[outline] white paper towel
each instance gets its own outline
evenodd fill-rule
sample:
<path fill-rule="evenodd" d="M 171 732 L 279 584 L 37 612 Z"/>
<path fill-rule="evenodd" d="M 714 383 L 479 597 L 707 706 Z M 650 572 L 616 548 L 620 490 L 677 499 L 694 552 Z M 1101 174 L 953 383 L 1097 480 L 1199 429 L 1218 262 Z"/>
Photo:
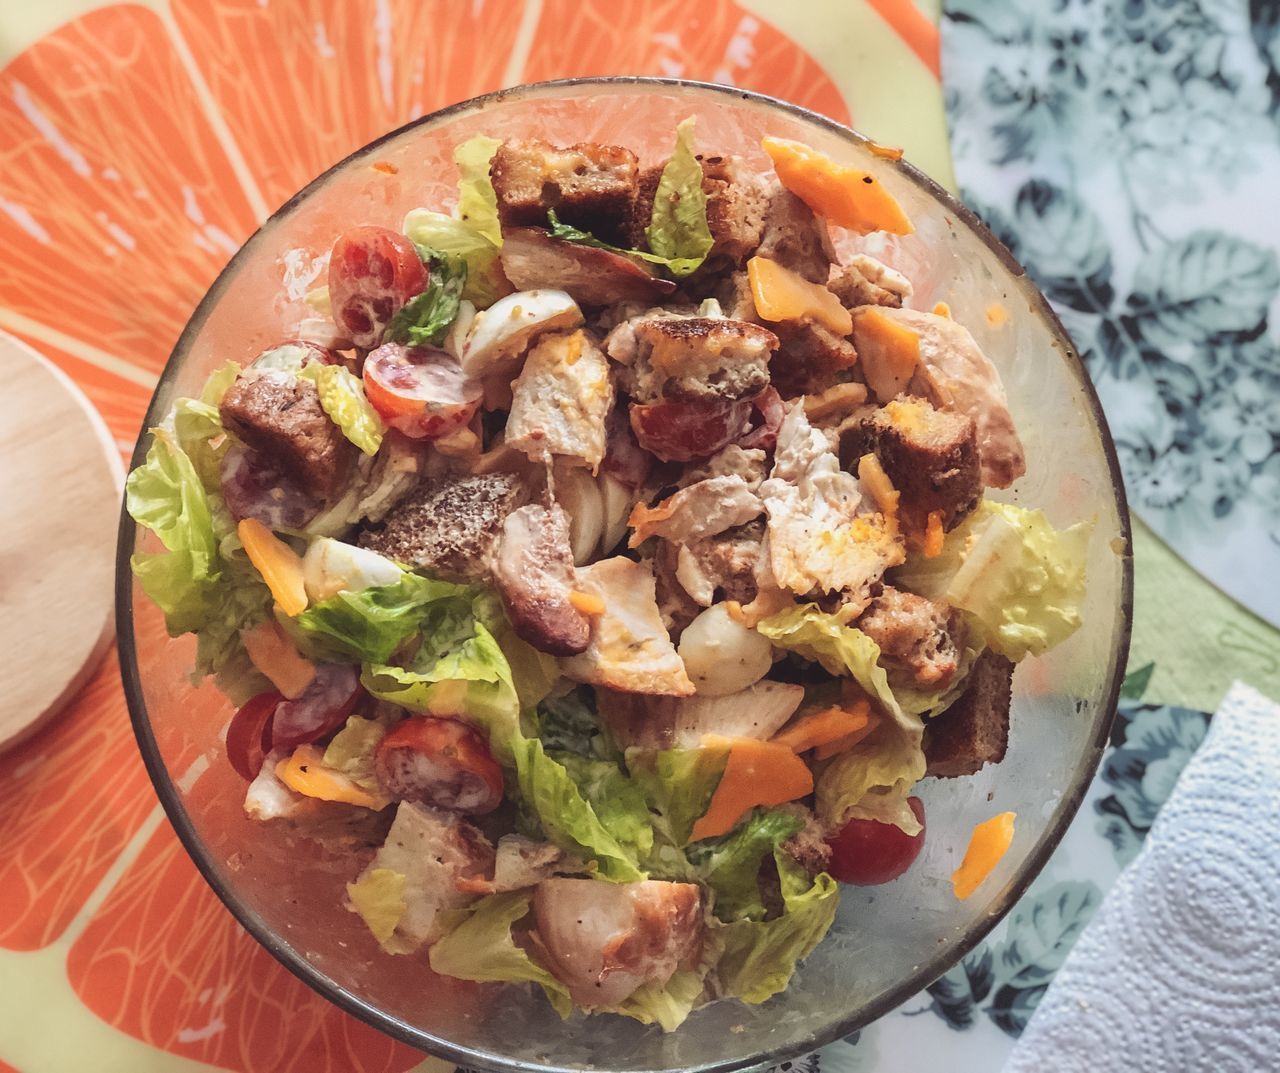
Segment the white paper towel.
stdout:
<path fill-rule="evenodd" d="M 1216 714 L 1206 738 L 1159 813 L 1142 850 L 1117 881 L 1050 986 L 1004 1069 L 1008 1073 L 1275 1073 L 1280 1070 L 1280 707 L 1249 687 L 1236 682 Z"/>

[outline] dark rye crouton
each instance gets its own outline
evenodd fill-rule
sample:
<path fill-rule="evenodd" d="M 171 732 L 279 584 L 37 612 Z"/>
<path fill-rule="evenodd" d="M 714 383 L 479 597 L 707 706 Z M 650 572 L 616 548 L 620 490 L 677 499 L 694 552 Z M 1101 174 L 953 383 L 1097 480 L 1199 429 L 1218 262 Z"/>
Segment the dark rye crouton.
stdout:
<path fill-rule="evenodd" d="M 582 143 L 561 149 L 541 140 L 508 140 L 495 152 L 489 172 L 497 198 L 499 217 L 503 227 L 547 226 L 548 210 L 555 210 L 559 219 L 614 243 L 624 241 L 637 189 L 638 165 L 634 152 L 618 146 Z"/>
<path fill-rule="evenodd" d="M 857 361 L 857 351 L 849 340 L 836 334 L 823 325 L 807 318 L 802 320 L 782 322 L 771 325 L 781 342 L 771 365 L 771 376 L 774 385 L 784 399 L 819 393 L 837 384 L 852 379 Z"/>
<path fill-rule="evenodd" d="M 910 282 L 894 269 L 869 256 L 859 254 L 853 256 L 847 264 L 837 266 L 828 282 L 828 288 L 848 308 L 871 305 L 885 307 L 900 308 L 913 291 Z"/>
<path fill-rule="evenodd" d="M 959 639 L 962 626 L 958 612 L 947 604 L 885 585 L 882 594 L 875 598 L 857 621 L 856 626 L 880 647 L 881 661 L 891 685 L 926 691 L 943 690 L 951 683 L 959 667 L 960 656 Z"/>
<path fill-rule="evenodd" d="M 813 282 L 825 284 L 830 274 L 831 266 L 837 259 L 825 221 L 814 214 L 803 201 L 780 186 L 775 186 L 767 196 L 764 212 L 764 226 L 756 254 L 774 261 Z"/>
<path fill-rule="evenodd" d="M 712 273 L 742 264 L 759 245 L 763 228 L 766 199 L 762 181 L 738 157 L 700 156 L 704 175 L 702 187 L 705 195 L 708 225 L 714 243 L 700 274 Z M 640 171 L 638 190 L 628 230 L 631 247 L 648 250 L 647 230 L 651 223 L 654 200 L 665 162 Z"/>
<path fill-rule="evenodd" d="M 360 533 L 359 545 L 424 571 L 437 578 L 459 582 L 478 580 L 488 573 L 490 556 L 506 518 L 526 501 L 529 492 L 518 476 L 506 472 L 476 476 L 451 476 L 424 482 L 395 506 L 380 527 Z"/>
<path fill-rule="evenodd" d="M 840 431 L 840 456 L 843 466 L 853 471 L 863 453 L 876 453 L 887 476 L 901 495 L 900 506 L 906 524 L 920 530 L 931 512 L 939 511 L 945 530 L 953 527 L 975 508 L 983 489 L 975 423 L 963 414 L 937 410 L 925 400 L 909 396 L 900 398 L 847 423 Z"/>
<path fill-rule="evenodd" d="M 265 371 L 238 377 L 225 394 L 219 408 L 223 425 L 247 446 L 257 452 L 319 499 L 328 500 L 344 485 L 358 451 L 322 408 L 317 388 L 313 383 L 279 371 Z"/>
<path fill-rule="evenodd" d="M 957 777 L 976 773 L 987 763 L 999 763 L 1005 756 L 1008 741 L 1013 663 L 989 649 L 979 657 L 972 668 L 965 691 L 948 709 L 926 722 L 923 740 L 923 748 L 927 763 L 926 776 Z"/>

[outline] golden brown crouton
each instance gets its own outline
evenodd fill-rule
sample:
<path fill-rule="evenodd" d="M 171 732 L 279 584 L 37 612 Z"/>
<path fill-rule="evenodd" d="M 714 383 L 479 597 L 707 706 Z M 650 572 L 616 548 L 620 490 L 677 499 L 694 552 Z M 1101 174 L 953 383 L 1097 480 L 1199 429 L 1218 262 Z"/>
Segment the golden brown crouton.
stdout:
<path fill-rule="evenodd" d="M 959 614 L 950 605 L 886 585 L 855 624 L 880 647 L 880 662 L 886 671 L 891 685 L 926 691 L 943 690 L 950 684 L 959 667 L 960 657 L 959 637 L 962 626 Z"/>
<path fill-rule="evenodd" d="M 900 496 L 900 507 L 906 527 L 922 530 L 929 513 L 939 511 L 944 529 L 951 529 L 973 509 L 982 494 L 983 484 L 974 422 L 965 415 L 937 410 L 923 399 L 905 396 L 847 422 L 840 430 L 840 457 L 845 468 L 854 468 L 862 454 L 873 451 Z"/>
<path fill-rule="evenodd" d="M 802 320 L 771 324 L 781 342 L 770 366 L 772 383 L 784 399 L 821 392 L 836 384 L 850 379 L 857 361 L 857 351 L 849 340 L 839 336 L 821 324 L 807 318 Z"/>
<path fill-rule="evenodd" d="M 764 212 L 764 226 L 756 254 L 774 261 L 813 282 L 826 284 L 836 256 L 825 221 L 817 216 L 797 197 L 778 185 L 768 194 Z"/>
<path fill-rule="evenodd" d="M 554 209 L 559 219 L 611 242 L 623 242 L 637 188 L 638 163 L 634 152 L 618 146 L 582 143 L 563 149 L 542 141 L 508 141 L 504 142 L 493 157 L 490 172 L 497 199 L 500 221 L 504 227 L 531 226 L 546 227 L 548 211 Z"/>
<path fill-rule="evenodd" d="M 974 774 L 987 763 L 998 763 L 1005 757 L 1008 741 L 1011 685 L 1014 663 L 988 649 L 975 661 L 966 689 L 950 707 L 927 722 L 924 733 L 923 748 L 928 765 L 926 776 L 953 777 Z"/>

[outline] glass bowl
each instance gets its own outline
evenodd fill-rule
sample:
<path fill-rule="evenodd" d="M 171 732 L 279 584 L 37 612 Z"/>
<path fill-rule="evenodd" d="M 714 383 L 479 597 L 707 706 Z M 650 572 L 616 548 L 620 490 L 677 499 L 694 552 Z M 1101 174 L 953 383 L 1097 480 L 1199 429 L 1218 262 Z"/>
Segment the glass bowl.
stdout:
<path fill-rule="evenodd" d="M 561 144 L 597 140 L 630 146 L 647 162 L 666 156 L 678 120 L 696 115 L 698 144 L 709 151 L 739 153 L 763 171 L 770 166 L 758 143 L 764 134 L 802 140 L 839 161 L 872 171 L 901 202 L 917 227 L 912 236 L 838 241 L 881 256 L 913 280 L 917 309 L 945 301 L 1000 369 L 1027 453 L 1027 474 L 1006 497 L 1044 510 L 1057 526 L 1093 518 L 1083 627 L 1067 643 L 1020 666 L 1015 677 L 1010 747 L 1005 761 L 970 778 L 922 783 L 930 828 L 924 851 L 906 876 L 880 888 L 845 888 L 836 925 L 781 995 L 758 1007 L 725 1001 L 698 1011 L 672 1035 L 614 1016 L 558 1018 L 539 994 L 433 977 L 424 958 L 382 955 L 358 918 L 343 908 L 349 858 L 300 848 L 287 834 L 244 818 L 243 784 L 224 759 L 221 739 L 231 708 L 212 686 L 192 687 L 193 640 L 167 638 L 159 613 L 136 588 L 127 565 L 134 548 L 154 545 L 122 514 L 118 554 L 117 621 L 123 678 L 136 735 L 161 800 L 179 837 L 211 886 L 243 926 L 292 972 L 339 1006 L 393 1036 L 458 1064 L 501 1070 L 727 1070 L 784 1060 L 854 1031 L 924 987 L 977 943 L 1018 899 L 1058 844 L 1095 772 L 1111 723 L 1128 647 L 1132 583 L 1128 515 L 1114 449 L 1089 379 L 1058 319 L 1013 258 L 974 216 L 928 178 L 832 120 L 771 98 L 722 86 L 649 78 L 605 78 L 543 83 L 490 94 L 431 114 L 376 141 L 330 169 L 281 207 L 230 261 L 190 319 L 166 367 L 147 414 L 148 428 L 229 358 L 242 362 L 284 337 L 308 311 L 302 299 L 339 231 L 357 224 L 399 225 L 408 208 L 453 204 L 456 174 L 451 149 L 473 135 L 541 137 Z M 1013 847 L 975 896 L 958 902 L 948 882 L 975 824 L 1005 809 L 1018 813 Z M 149 443 L 144 433 L 132 458 L 138 466 Z"/>

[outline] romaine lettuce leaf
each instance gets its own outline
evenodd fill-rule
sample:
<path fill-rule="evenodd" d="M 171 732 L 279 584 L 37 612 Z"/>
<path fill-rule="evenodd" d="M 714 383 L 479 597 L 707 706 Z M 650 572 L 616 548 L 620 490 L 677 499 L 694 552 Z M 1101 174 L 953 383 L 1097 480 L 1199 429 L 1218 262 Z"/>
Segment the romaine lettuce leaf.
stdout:
<path fill-rule="evenodd" d="M 861 742 L 833 758 L 818 774 L 815 790 L 815 805 L 818 818 L 831 829 L 836 829 L 852 818 L 866 818 L 894 824 L 911 836 L 922 828 L 906 802 L 911 790 L 924 775 L 926 762 L 921 746 L 921 735 L 906 730 L 887 720 Z"/>
<path fill-rule="evenodd" d="M 548 840 L 587 861 L 595 861 L 601 877 L 617 882 L 629 882 L 647 878 L 639 866 L 634 852 L 628 849 L 607 829 L 564 765 L 547 755 L 540 740 L 526 737 L 517 732 L 513 744 L 517 786 L 522 801 L 533 813 Z"/>
<path fill-rule="evenodd" d="M 917 731 L 923 728 L 919 716 L 904 709 L 888 682 L 886 672 L 879 666 L 880 648 L 872 639 L 860 630 L 842 624 L 836 615 L 824 612 L 814 604 L 801 604 L 763 620 L 756 629 L 776 646 L 793 651 L 805 658 L 819 663 L 832 675 L 853 677 L 864 690 L 879 701 L 886 711 L 906 729 Z"/>
<path fill-rule="evenodd" d="M 617 1007 L 601 1008 L 605 1012 L 611 1012 L 630 1017 L 646 1025 L 656 1023 L 666 1032 L 672 1032 L 684 1021 L 703 995 L 705 974 L 689 970 L 682 970 L 675 973 L 664 987 L 659 989 L 651 985 L 642 985 Z"/>
<path fill-rule="evenodd" d="M 393 937 L 407 909 L 405 897 L 406 876 L 387 867 L 366 870 L 356 881 L 347 884 L 347 894 L 352 909 L 362 918 L 377 941 L 391 952 L 401 952 Z"/>
<path fill-rule="evenodd" d="M 499 247 L 465 221 L 442 213 L 424 209 L 414 209 L 406 215 L 402 228 L 406 235 L 420 247 L 434 251 L 447 258 L 465 262 L 467 271 L 461 297 L 473 302 L 480 308 L 485 308 L 512 289 L 500 270 Z"/>
<path fill-rule="evenodd" d="M 429 276 L 426 289 L 411 299 L 395 314 L 386 330 L 386 340 L 412 346 L 439 345 L 457 317 L 468 271 L 467 262 L 462 258 L 448 256 L 425 247 L 419 247 L 419 253 L 429 266 Z"/>
<path fill-rule="evenodd" d="M 385 430 L 382 419 L 366 397 L 362 381 L 343 366 L 312 362 L 300 368 L 297 374 L 299 378 L 309 380 L 316 385 L 322 407 L 325 412 L 342 431 L 345 437 L 367 455 L 374 456 L 381 444 Z"/>
<path fill-rule="evenodd" d="M 243 369 L 233 361 L 228 361 L 210 375 L 201 391 L 200 402 L 215 408 L 220 405 L 226 392 L 238 377 Z"/>
<path fill-rule="evenodd" d="M 431 947 L 429 958 L 432 970 L 442 975 L 483 982 L 530 982 L 539 985 L 561 1017 L 569 1017 L 573 1007 L 567 988 L 547 969 L 516 944 L 512 936 L 512 926 L 529 914 L 531 894 L 527 891 L 487 895 L 468 909 L 464 918 Z"/>
<path fill-rule="evenodd" d="M 323 757 L 324 764 L 347 776 L 364 789 L 372 793 L 382 794 L 383 790 L 377 778 L 374 765 L 374 753 L 388 729 L 381 721 L 351 715 L 341 731 L 337 733 L 326 748 Z"/>
<path fill-rule="evenodd" d="M 661 175 L 654 199 L 651 220 L 646 234 L 651 251 L 665 259 L 672 274 L 678 277 L 687 276 L 701 265 L 714 244 L 707 219 L 706 196 L 703 189 L 703 171 L 694 151 L 694 117 L 689 117 L 678 124 L 676 146 Z"/>
<path fill-rule="evenodd" d="M 786 853 L 775 853 L 784 903 L 784 912 L 774 919 L 765 921 L 741 920 L 716 928 L 716 935 L 724 947 L 715 968 L 723 993 L 751 1004 L 761 1003 L 785 989 L 799 961 L 810 953 L 823 938 L 833 922 L 839 901 L 838 886 L 829 874 L 822 873 L 811 882 L 805 872 Z"/>
<path fill-rule="evenodd" d="M 766 855 L 773 853 L 805 824 L 799 816 L 786 811 L 757 809 L 748 820 L 724 837 L 700 841 L 685 851 L 702 879 L 715 893 L 714 911 L 717 918 L 727 922 L 740 919 L 762 920 L 767 911 L 760 892 L 759 877 L 761 865 Z"/>
<path fill-rule="evenodd" d="M 492 158 L 502 143 L 499 139 L 482 136 L 476 136 L 457 146 L 454 151 L 454 160 L 461 174 L 458 182 L 459 198 L 457 210 L 458 217 L 495 247 L 501 247 L 503 241 L 497 210 L 497 199 L 489 174 Z"/>
<path fill-rule="evenodd" d="M 1081 624 L 1080 608 L 1085 592 L 1085 564 L 1092 525 L 1084 522 L 1056 531 L 1042 512 L 983 499 L 976 511 L 946 536 L 942 552 L 931 560 L 916 556 L 895 572 L 895 584 L 922 595 L 943 599 L 960 609 L 990 647 L 1015 662 L 1030 654 L 1037 655 L 1070 636 Z"/>
<path fill-rule="evenodd" d="M 420 626 L 422 642 L 405 667 L 373 661 L 365 664 L 361 680 L 370 694 L 415 712 L 446 716 L 462 716 L 487 731 L 490 750 L 499 761 L 510 768 L 515 760 L 514 743 L 520 736 L 520 706 L 508 663 L 491 632 L 475 617 L 472 601 L 459 597 L 432 602 Z"/>
<path fill-rule="evenodd" d="M 560 696 L 545 698 L 538 706 L 538 735 L 551 753 L 567 752 L 594 759 L 618 759 L 619 755 L 606 738 L 593 705 L 588 699 L 586 687 L 580 686 Z"/>
<path fill-rule="evenodd" d="M 676 749 L 653 752 L 633 748 L 626 751 L 626 763 L 632 778 L 641 788 L 655 817 L 654 823 L 672 845 L 678 848 L 685 845 L 696 822 L 706 811 L 723 775 L 728 757 L 727 751 L 718 749 Z"/>
<path fill-rule="evenodd" d="M 358 591 L 343 591 L 315 603 L 285 623 L 303 650 L 312 658 L 385 663 L 400 646 L 422 626 L 436 601 L 464 596 L 469 592 L 466 587 L 405 572 L 397 584 L 371 587 Z"/>
<path fill-rule="evenodd" d="M 564 767 L 606 830 L 639 861 L 647 857 L 653 848 L 654 833 L 645 798 L 638 785 L 628 778 L 615 761 L 591 758 L 568 752 L 547 753 Z"/>

